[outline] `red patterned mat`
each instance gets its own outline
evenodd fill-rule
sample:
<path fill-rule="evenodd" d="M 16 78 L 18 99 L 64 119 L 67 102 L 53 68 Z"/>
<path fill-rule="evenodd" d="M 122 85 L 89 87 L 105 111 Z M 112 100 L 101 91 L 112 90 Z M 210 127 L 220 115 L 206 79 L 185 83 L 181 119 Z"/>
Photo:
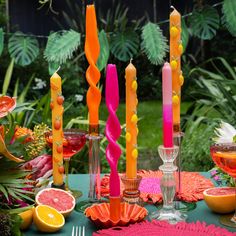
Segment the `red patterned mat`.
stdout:
<path fill-rule="evenodd" d="M 225 229 L 218 227 L 214 225 L 208 225 L 204 222 L 189 223 L 181 222 L 177 224 L 173 225 L 163 221 L 154 221 L 150 222 L 147 221 L 140 223 L 128 226 L 129 227 L 116 227 L 108 229 L 98 231 L 92 234 L 95 236 L 134 236 L 138 235 L 147 236 L 159 235 L 166 236 L 209 236 L 209 235 L 214 236 L 231 236 L 236 235 L 236 233 L 229 232 Z"/>
<path fill-rule="evenodd" d="M 208 179 L 198 173 L 194 172 L 181 172 L 182 189 L 182 193 L 177 193 L 180 200 L 188 202 L 196 202 L 203 199 L 203 191 L 206 189 L 214 186 L 212 182 Z M 142 170 L 137 173 L 142 177 L 142 179 L 139 188 L 140 192 L 140 196 L 143 201 L 151 203 L 158 203 L 162 201 L 162 197 L 160 187 L 160 179 L 162 175 L 162 171 L 148 171 Z M 103 197 L 109 197 L 109 175 L 105 175 L 102 179 L 101 184 L 101 193 Z M 124 187 L 121 181 L 121 191 L 123 193 Z"/>

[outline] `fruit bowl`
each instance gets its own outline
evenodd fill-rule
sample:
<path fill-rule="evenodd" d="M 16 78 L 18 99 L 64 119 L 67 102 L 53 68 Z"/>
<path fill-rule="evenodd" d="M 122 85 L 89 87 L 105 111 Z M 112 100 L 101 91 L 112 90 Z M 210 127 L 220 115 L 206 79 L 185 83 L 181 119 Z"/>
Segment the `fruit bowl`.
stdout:
<path fill-rule="evenodd" d="M 141 222 L 147 215 L 148 213 L 146 209 L 136 204 L 129 204 L 125 202 L 121 204 L 121 213 L 120 220 L 116 222 L 112 221 L 110 217 L 110 204 L 108 203 L 94 204 L 86 209 L 85 212 L 86 217 L 90 219 L 98 228 L 108 228 L 116 226 L 126 226 L 130 224 L 133 224 L 137 222 Z"/>
<path fill-rule="evenodd" d="M 214 212 L 224 214 L 232 212 L 235 210 L 236 192 L 236 188 L 232 187 L 213 187 L 215 188 L 210 188 L 205 190 L 203 193 L 204 199 L 208 207 Z"/>

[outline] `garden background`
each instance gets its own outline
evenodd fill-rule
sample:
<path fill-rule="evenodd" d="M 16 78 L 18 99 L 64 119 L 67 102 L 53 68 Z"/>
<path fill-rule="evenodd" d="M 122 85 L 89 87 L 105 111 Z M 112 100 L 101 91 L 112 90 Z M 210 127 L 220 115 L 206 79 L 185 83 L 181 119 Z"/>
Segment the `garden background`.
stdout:
<path fill-rule="evenodd" d="M 131 57 L 137 69 L 138 79 L 138 115 L 140 119 L 138 123 L 139 130 L 138 143 L 140 168 L 153 169 L 158 169 L 158 157 L 157 148 L 162 140 L 161 68 L 164 61 L 168 59 L 169 22 L 170 4 L 174 5 L 183 16 L 182 25 L 182 40 L 184 51 L 182 58 L 182 68 L 185 79 L 182 89 L 181 128 L 185 134 L 182 147 L 182 161 L 184 170 L 203 171 L 208 170 L 214 166 L 210 156 L 209 149 L 215 128 L 221 119 L 235 126 L 236 96 L 235 48 L 236 44 L 236 0 L 191 0 L 187 1 L 145 0 L 134 1 L 116 0 L 95 0 L 96 7 L 101 53 L 97 64 L 101 72 L 101 80 L 99 86 L 103 94 L 103 99 L 100 110 L 101 130 L 104 130 L 104 125 L 107 118 L 107 112 L 104 102 L 104 91 L 105 69 L 107 63 L 113 63 L 117 65 L 121 98 L 118 114 L 123 131 L 122 136 L 119 141 L 123 151 L 119 164 L 119 171 L 125 171 L 125 86 L 124 71 Z M 0 87 L 1 93 L 11 96 L 17 96 L 18 107 L 11 117 L 1 119 L 1 123 L 12 122 L 21 126 L 32 128 L 37 124 L 44 123 L 51 127 L 50 95 L 49 80 L 51 74 L 61 65 L 59 73 L 63 80 L 63 93 L 65 100 L 64 127 L 78 127 L 82 129 L 87 129 L 87 119 L 86 92 L 88 87 L 85 76 L 85 72 L 88 66 L 84 53 L 85 19 L 85 6 L 90 1 L 62 0 L 19 1 L 13 0 L 1 0 L 0 35 Z M 71 173 L 88 173 L 88 159 L 86 146 L 77 156 L 72 158 Z M 105 137 L 101 144 L 102 172 L 110 171 L 104 154 L 107 143 Z"/>

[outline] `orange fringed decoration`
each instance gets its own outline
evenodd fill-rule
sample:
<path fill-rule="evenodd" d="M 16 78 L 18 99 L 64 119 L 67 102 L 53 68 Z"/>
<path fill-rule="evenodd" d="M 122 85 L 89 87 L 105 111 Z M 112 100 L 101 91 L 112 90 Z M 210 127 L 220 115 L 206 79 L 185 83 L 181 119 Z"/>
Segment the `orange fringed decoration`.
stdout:
<path fill-rule="evenodd" d="M 97 26 L 95 9 L 94 5 L 88 5 L 86 11 L 86 25 L 85 48 L 85 54 L 89 64 L 89 66 L 86 72 L 86 78 L 90 86 L 87 93 L 87 103 L 89 111 L 89 134 L 99 134 L 99 107 L 101 100 L 101 93 L 98 87 L 96 86 L 100 79 L 100 72 L 96 65 L 97 60 L 99 56 L 100 48 L 98 36 L 97 31 Z"/>
<path fill-rule="evenodd" d="M 173 98 L 172 96 L 173 102 L 173 126 L 174 132 L 180 132 L 180 114 L 181 94 L 181 87 L 183 83 L 184 79 L 182 75 L 181 66 L 181 55 L 183 51 L 183 48 L 181 40 L 181 16 L 179 12 L 175 9 L 174 9 L 170 15 L 170 63 L 172 70 L 172 82 Z"/>

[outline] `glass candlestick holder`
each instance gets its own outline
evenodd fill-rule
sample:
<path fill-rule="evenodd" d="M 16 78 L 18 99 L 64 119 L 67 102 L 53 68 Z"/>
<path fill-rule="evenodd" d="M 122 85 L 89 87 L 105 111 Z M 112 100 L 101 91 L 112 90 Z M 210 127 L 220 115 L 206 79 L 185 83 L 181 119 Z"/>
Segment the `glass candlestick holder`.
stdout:
<path fill-rule="evenodd" d="M 88 196 L 90 202 L 95 202 L 99 201 L 101 197 L 100 184 L 100 159 L 99 155 L 100 149 L 100 142 L 103 137 L 102 135 L 91 135 L 91 134 L 86 136 L 89 146 L 89 168 L 90 184 Z"/>
<path fill-rule="evenodd" d="M 127 178 L 127 176 L 125 175 L 121 177 L 121 181 L 123 182 L 125 188 L 123 192 L 123 200 L 128 203 L 131 204 L 137 204 L 141 205 L 140 192 L 139 187 L 142 177 L 138 175 L 137 176 L 136 178 Z"/>
<path fill-rule="evenodd" d="M 156 212 L 154 212 L 150 215 L 150 219 L 160 220 L 164 220 L 170 222 L 168 223 L 174 224 L 178 222 L 185 221 L 187 217 L 187 215 L 182 213 L 179 211 L 175 209 L 174 201 L 173 201 L 175 196 L 176 190 L 176 186 L 175 173 L 178 167 L 174 165 L 174 162 L 178 154 L 179 148 L 178 146 L 168 147 L 168 148 L 163 146 L 163 145 L 158 146 L 158 151 L 163 163 L 159 168 L 163 173 L 163 175 L 161 179 L 160 185 L 163 198 L 163 205 L 161 209 Z"/>

